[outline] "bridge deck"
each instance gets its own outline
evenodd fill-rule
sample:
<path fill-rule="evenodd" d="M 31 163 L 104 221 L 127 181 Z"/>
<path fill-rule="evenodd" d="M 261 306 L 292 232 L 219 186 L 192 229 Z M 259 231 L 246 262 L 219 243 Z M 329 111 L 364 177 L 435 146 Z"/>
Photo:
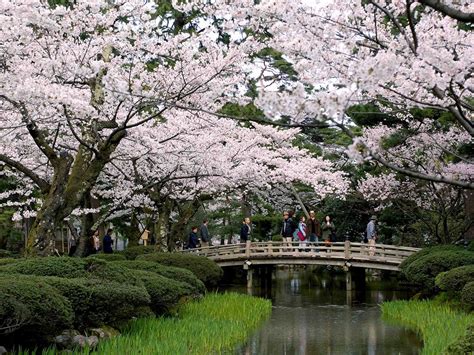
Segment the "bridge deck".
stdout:
<path fill-rule="evenodd" d="M 289 244 L 284 242 L 250 242 L 230 245 L 216 246 L 187 250 L 182 252 L 197 254 L 208 257 L 222 267 L 243 265 L 246 261 L 252 265 L 306 265 L 310 264 L 368 268 L 398 271 L 400 263 L 410 255 L 418 251 L 418 248 L 378 244 L 374 250 L 370 250 L 368 244 L 347 242 L 337 243 L 301 246 L 298 242 Z"/>

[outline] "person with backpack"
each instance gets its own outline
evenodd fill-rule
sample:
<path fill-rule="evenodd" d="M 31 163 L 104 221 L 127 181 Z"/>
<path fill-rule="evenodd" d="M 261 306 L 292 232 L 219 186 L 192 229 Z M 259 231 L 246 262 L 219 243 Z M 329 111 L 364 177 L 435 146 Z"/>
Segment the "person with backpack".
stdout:
<path fill-rule="evenodd" d="M 298 248 L 299 246 L 299 251 L 301 251 L 306 247 L 307 233 L 307 226 L 305 222 L 306 220 L 304 215 L 300 216 L 300 221 L 298 225 L 297 234 L 299 241 Z"/>

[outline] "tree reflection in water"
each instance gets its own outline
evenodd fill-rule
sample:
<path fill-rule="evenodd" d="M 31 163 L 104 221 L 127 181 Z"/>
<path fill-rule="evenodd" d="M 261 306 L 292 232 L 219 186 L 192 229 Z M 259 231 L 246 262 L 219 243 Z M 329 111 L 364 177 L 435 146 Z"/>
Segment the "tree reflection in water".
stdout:
<path fill-rule="evenodd" d="M 366 354 L 419 354 L 422 345 L 419 339 L 414 333 L 382 321 L 378 304 L 384 301 L 410 297 L 409 293 L 399 289 L 395 281 L 381 281 L 377 278 L 366 277 L 366 287 L 352 292 L 345 292 L 345 275 L 334 270 L 315 272 L 311 269 L 292 269 L 284 268 L 273 271 L 271 284 L 264 287 L 254 287 L 251 291 L 253 295 L 272 299 L 274 307 L 271 318 L 248 340 L 247 344 L 237 349 L 236 354 L 274 355 L 281 354 L 347 354 L 351 355 Z M 245 292 L 246 288 L 232 287 L 233 291 Z"/>

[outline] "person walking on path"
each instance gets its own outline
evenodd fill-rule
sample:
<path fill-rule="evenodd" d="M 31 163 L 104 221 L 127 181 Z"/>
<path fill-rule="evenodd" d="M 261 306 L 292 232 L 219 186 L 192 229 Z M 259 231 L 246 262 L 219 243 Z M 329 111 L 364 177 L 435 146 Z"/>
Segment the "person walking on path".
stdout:
<path fill-rule="evenodd" d="M 297 236 L 298 234 L 299 243 L 298 248 L 299 246 L 299 251 L 301 251 L 306 247 L 307 241 L 307 226 L 305 222 L 306 219 L 304 215 L 300 217 L 300 221 L 298 225 L 298 229 Z"/>
<path fill-rule="evenodd" d="M 377 218 L 374 214 L 370 219 L 369 223 L 367 224 L 366 231 L 369 247 L 369 255 L 374 257 L 375 253 L 375 247 L 377 236 L 377 225 L 376 227 Z"/>
<path fill-rule="evenodd" d="M 113 230 L 109 228 L 103 239 L 103 243 L 102 241 L 103 247 L 103 252 L 106 254 L 112 254 L 113 252 L 113 241 L 112 236 Z"/>
<path fill-rule="evenodd" d="M 291 217 L 289 212 L 285 211 L 283 214 L 283 223 L 281 231 L 281 234 L 284 242 L 287 247 L 291 246 L 293 235 L 294 232 L 296 228 L 295 229 L 294 223 Z"/>
<path fill-rule="evenodd" d="M 208 221 L 209 220 L 205 219 L 202 224 L 200 228 L 201 245 L 204 249 L 204 247 L 209 247 L 210 239 L 208 228 Z"/>
<path fill-rule="evenodd" d="M 248 239 L 249 241 L 250 239 L 251 229 L 251 225 L 250 218 L 247 217 L 243 219 L 241 228 L 240 233 L 240 243 L 246 243 Z"/>
<path fill-rule="evenodd" d="M 307 226 L 307 234 L 309 237 L 309 241 L 311 244 L 318 245 L 319 239 L 321 235 L 321 227 L 319 222 L 316 218 L 316 216 L 315 211 L 310 211 L 310 218 L 308 219 Z"/>
<path fill-rule="evenodd" d="M 332 235 L 335 231 L 335 227 L 332 221 L 331 220 L 330 216 L 325 216 L 325 220 L 322 224 L 322 237 L 324 241 L 326 246 L 329 247 L 331 244 L 331 237 Z"/>
<path fill-rule="evenodd" d="M 191 231 L 188 237 L 187 246 L 188 249 L 194 249 L 198 247 L 199 243 L 198 234 L 197 236 L 198 227 L 194 226 L 191 229 Z"/>

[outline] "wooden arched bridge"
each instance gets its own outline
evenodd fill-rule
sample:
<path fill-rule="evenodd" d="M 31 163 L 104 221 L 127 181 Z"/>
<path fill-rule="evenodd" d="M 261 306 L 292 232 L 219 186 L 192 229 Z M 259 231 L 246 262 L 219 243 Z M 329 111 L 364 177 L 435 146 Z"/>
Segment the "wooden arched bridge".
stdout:
<path fill-rule="evenodd" d="M 330 265 L 348 268 L 363 268 L 398 271 L 400 263 L 410 255 L 421 249 L 409 247 L 379 244 L 374 249 L 370 249 L 368 244 L 360 243 L 354 243 L 349 241 L 332 243 L 328 245 L 323 244 L 300 246 L 298 242 L 293 243 L 279 242 L 253 242 L 247 241 L 247 243 L 215 246 L 186 250 L 182 252 L 205 256 L 213 260 L 222 267 L 235 266 L 244 266 L 247 270 L 248 266 L 269 265 Z"/>

